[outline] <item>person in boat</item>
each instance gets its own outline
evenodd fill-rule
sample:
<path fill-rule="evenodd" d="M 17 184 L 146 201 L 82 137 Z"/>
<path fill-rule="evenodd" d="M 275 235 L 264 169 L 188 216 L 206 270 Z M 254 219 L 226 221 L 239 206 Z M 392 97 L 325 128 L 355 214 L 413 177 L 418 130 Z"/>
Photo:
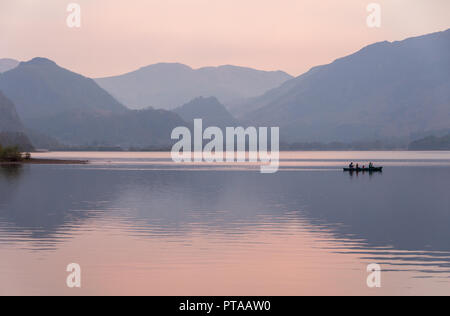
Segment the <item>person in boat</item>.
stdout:
<path fill-rule="evenodd" d="M 373 169 L 374 167 L 373 163 L 371 161 L 369 164 L 369 169 Z"/>
<path fill-rule="evenodd" d="M 359 164 L 357 163 L 356 165 L 356 169 L 359 169 Z"/>
<path fill-rule="evenodd" d="M 349 166 L 350 169 L 354 169 L 354 164 L 352 161 Z"/>

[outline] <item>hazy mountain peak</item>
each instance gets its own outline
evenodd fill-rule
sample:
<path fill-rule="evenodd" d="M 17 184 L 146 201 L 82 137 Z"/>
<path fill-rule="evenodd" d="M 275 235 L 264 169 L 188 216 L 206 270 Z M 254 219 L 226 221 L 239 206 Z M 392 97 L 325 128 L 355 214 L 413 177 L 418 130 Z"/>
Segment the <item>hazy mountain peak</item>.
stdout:
<path fill-rule="evenodd" d="M 17 63 L 18 65 L 19 61 L 16 60 L 11 58 L 0 58 L 0 61 L 6 62 Z"/>
<path fill-rule="evenodd" d="M 7 58 L 3 58 L 5 59 L 0 59 L 0 73 L 2 73 L 10 70 L 13 69 L 18 66 L 19 62 L 19 61 L 13 59 Z"/>
<path fill-rule="evenodd" d="M 154 108 L 173 109 L 187 102 L 200 95 L 217 97 L 219 101 L 226 105 L 236 100 L 259 95 L 270 89 L 277 87 L 293 77 L 283 72 L 275 72 L 261 71 L 253 69 L 228 65 L 216 67 L 205 67 L 197 69 L 178 63 L 161 63 L 141 68 L 137 70 L 120 76 L 96 79 L 97 83 L 128 107 L 142 109 L 150 106 Z"/>
<path fill-rule="evenodd" d="M 215 126 L 222 127 L 235 126 L 238 124 L 236 119 L 230 114 L 224 105 L 220 103 L 216 97 L 198 97 L 185 104 L 174 110 L 182 119 L 189 123 L 192 123 L 194 119 L 203 119 L 204 126 Z"/>
<path fill-rule="evenodd" d="M 181 70 L 190 71 L 194 70 L 191 67 L 184 64 L 178 63 L 158 63 L 146 66 L 145 66 L 138 69 L 137 71 L 150 71 L 154 70 L 158 71 L 165 70 L 169 71 L 172 70 Z"/>
<path fill-rule="evenodd" d="M 176 109 L 180 109 L 182 108 L 187 109 L 202 109 L 206 110 L 213 109 L 211 108 L 217 109 L 221 108 L 226 109 L 224 105 L 220 103 L 220 101 L 215 97 L 208 97 L 200 96 L 195 98 L 189 102 Z"/>
<path fill-rule="evenodd" d="M 219 100 L 215 97 L 210 97 L 198 96 L 200 97 L 195 98 L 190 102 L 187 104 L 202 103 L 211 103 L 220 104 Z"/>
<path fill-rule="evenodd" d="M 19 63 L 22 65 L 39 65 L 41 66 L 46 65 L 57 66 L 57 64 L 53 61 L 49 59 L 41 57 L 37 57 L 27 61 Z"/>

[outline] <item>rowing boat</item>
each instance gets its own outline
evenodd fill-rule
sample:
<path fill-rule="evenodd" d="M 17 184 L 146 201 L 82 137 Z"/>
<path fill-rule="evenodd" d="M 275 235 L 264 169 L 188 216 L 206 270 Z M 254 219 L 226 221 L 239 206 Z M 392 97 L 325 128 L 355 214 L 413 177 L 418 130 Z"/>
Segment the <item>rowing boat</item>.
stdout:
<path fill-rule="evenodd" d="M 371 168 L 344 168 L 344 172 L 381 172 L 383 171 L 383 167 L 375 167 Z"/>

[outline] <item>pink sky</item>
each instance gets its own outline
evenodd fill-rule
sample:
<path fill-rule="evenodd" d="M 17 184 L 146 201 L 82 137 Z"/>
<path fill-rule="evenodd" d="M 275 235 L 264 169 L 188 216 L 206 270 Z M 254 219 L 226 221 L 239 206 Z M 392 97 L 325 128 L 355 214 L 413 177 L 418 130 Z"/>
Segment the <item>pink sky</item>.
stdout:
<path fill-rule="evenodd" d="M 62 66 L 91 77 L 121 74 L 156 62 L 182 62 L 195 68 L 228 64 L 252 67 L 265 70 L 283 70 L 298 76 L 313 66 L 328 63 L 339 57 L 349 54 L 371 43 L 384 40 L 401 40 L 405 38 L 450 29 L 450 0 L 444 0 L 275 0 L 60 0 L 0 0 L 0 58 L 6 57 L 25 60 L 38 56 L 50 58 Z M 366 6 L 372 2 L 380 3 L 382 8 L 382 27 L 374 29 L 368 28 L 366 24 Z M 82 22 L 81 28 L 67 28 L 67 5 L 72 2 L 81 4 Z"/>

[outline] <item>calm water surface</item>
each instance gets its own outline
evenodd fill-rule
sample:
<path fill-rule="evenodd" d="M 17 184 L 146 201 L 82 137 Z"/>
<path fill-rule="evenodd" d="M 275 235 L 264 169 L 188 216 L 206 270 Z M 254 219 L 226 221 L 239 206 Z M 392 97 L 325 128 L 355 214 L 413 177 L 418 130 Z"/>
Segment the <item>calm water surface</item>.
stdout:
<path fill-rule="evenodd" d="M 33 156 L 43 158 L 90 159 L 90 165 L 32 165 L 15 168 L 0 167 L 0 294 L 140 294 L 163 295 L 214 295 L 391 294 L 450 294 L 450 152 L 284 152 L 280 172 L 270 175 L 260 174 L 258 165 L 198 164 L 174 165 L 168 153 L 46 153 Z M 350 160 L 366 163 L 370 160 L 385 167 L 384 173 L 351 175 L 341 170 Z M 74 290 L 66 287 L 66 265 L 75 262 L 82 266 L 82 288 Z M 369 289 L 366 285 L 366 266 L 376 262 L 382 266 L 382 289 Z"/>

